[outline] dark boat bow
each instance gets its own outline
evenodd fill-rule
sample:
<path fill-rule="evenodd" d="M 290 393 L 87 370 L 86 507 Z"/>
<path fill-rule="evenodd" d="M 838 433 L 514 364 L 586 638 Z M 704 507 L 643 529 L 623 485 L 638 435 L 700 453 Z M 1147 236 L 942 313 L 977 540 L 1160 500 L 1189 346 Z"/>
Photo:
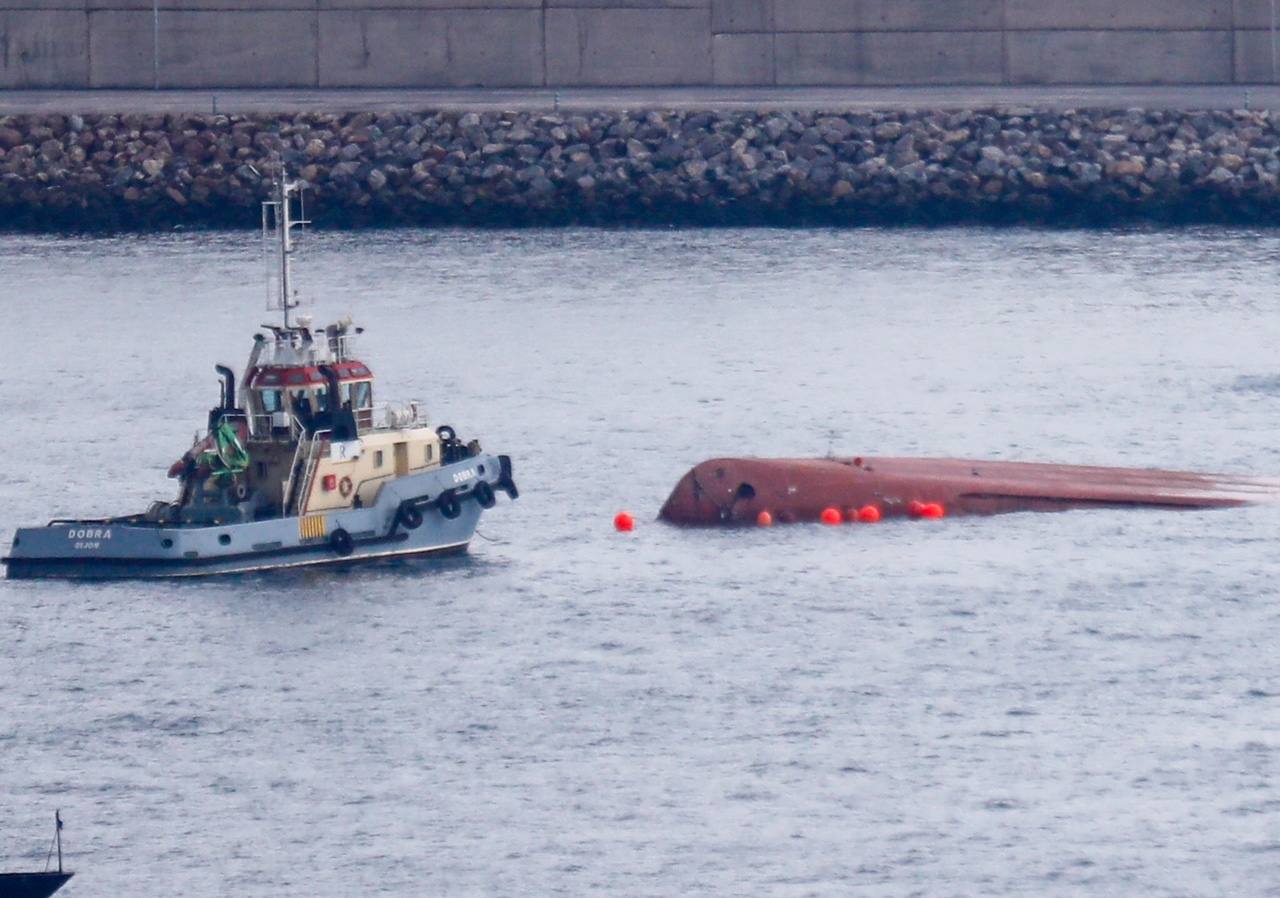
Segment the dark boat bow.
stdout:
<path fill-rule="evenodd" d="M 46 898 L 59 890 L 74 874 L 70 872 L 19 873 L 0 873 L 0 898 Z"/>

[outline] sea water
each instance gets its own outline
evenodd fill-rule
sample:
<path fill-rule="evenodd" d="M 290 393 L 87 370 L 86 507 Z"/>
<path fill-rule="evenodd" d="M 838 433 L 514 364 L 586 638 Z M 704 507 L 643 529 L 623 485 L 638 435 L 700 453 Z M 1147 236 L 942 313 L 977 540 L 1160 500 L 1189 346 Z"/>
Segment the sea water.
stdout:
<path fill-rule="evenodd" d="M 68 895 L 192 896 L 811 895 L 1280 895 L 1279 510 L 1110 511 L 725 532 L 681 531 L 652 520 L 667 492 L 693 463 L 718 455 L 944 455 L 1280 474 L 1280 232 L 1235 231 L 899 230 L 391 231 L 304 234 L 295 280 L 317 322 L 354 313 L 381 398 L 424 398 L 434 420 L 513 458 L 522 497 L 488 512 L 465 559 L 170 583 L 0 582 L 0 869 L 41 867 L 56 807 L 67 821 Z M 129 513 L 176 491 L 164 475 L 218 399 L 217 361 L 241 368 L 265 311 L 264 264 L 252 232 L 103 237 L 0 236 L 4 363 L 0 368 L 0 535 L 57 516 Z M 613 533 L 609 521 L 622 508 L 639 518 L 634 534 Z"/>

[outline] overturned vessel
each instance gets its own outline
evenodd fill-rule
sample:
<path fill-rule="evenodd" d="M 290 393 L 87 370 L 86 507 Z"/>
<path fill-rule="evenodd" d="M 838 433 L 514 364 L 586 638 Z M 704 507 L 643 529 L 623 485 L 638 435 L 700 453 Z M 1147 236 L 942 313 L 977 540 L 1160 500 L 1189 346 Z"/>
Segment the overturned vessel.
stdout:
<path fill-rule="evenodd" d="M 988 515 L 1007 512 L 1129 507 L 1176 508 L 1227 507 L 1280 500 L 1280 478 L 1270 478 L 1144 469 L 956 459 L 854 457 L 806 459 L 719 458 L 700 463 L 682 477 L 659 512 L 662 520 L 685 526 L 739 526 L 776 521 L 781 523 L 957 515 Z"/>
<path fill-rule="evenodd" d="M 263 235 L 277 257 L 272 307 L 282 312 L 281 324 L 267 324 L 255 338 L 239 386 L 233 370 L 220 364 L 221 399 L 208 415 L 207 429 L 168 471 L 180 484 L 174 501 L 157 501 L 141 514 L 97 519 L 61 519 L 18 530 L 6 562 L 9 578 L 60 577 L 95 578 L 187 576 L 342 563 L 378 558 L 465 551 L 483 511 L 494 506 L 499 490 L 513 499 L 518 495 L 509 456 L 485 454 L 477 441 L 464 442 L 449 425 L 432 427 L 420 402 L 375 402 L 373 370 L 353 353 L 359 329 L 348 319 L 314 329 L 309 319 L 289 314 L 298 304 L 290 288 L 291 228 L 304 221 L 292 219 L 291 204 L 298 184 L 281 179 L 274 199 L 264 204 Z"/>

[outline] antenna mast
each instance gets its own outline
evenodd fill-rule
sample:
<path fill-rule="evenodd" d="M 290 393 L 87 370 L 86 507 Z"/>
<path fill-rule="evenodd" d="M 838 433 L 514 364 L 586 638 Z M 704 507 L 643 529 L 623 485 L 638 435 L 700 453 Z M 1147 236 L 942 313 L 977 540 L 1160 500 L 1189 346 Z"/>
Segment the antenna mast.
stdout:
<path fill-rule="evenodd" d="M 55 810 L 55 839 L 51 842 L 45 865 L 45 872 L 48 872 L 49 864 L 54 852 L 56 846 L 58 861 L 58 873 L 63 874 L 63 867 L 61 834 L 63 823 L 60 816 L 60 810 Z"/>
<path fill-rule="evenodd" d="M 278 258 L 277 265 L 273 265 L 268 257 L 267 309 L 281 311 L 284 329 L 290 328 L 289 311 L 300 304 L 291 283 L 291 263 L 294 248 L 291 233 L 293 227 L 309 224 L 301 200 L 301 184 L 297 181 L 290 181 L 282 169 L 280 178 L 274 184 L 274 198 L 263 203 L 263 225 L 264 253 L 270 249 Z M 292 198 L 296 193 L 299 197 L 299 218 L 295 221 L 292 217 Z M 273 280 L 278 280 L 278 289 L 273 297 L 271 288 Z"/>

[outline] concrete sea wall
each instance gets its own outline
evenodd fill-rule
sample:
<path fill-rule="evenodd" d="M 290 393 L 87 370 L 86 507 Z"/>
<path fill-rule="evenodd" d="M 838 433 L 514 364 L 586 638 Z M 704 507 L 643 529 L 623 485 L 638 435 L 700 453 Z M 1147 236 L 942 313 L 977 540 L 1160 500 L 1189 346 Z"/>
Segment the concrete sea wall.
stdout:
<path fill-rule="evenodd" d="M 872 113 L 756 112 L 441 113 L 254 116 L 198 115 L 0 116 L 0 227 L 47 229 L 158 228 L 181 224 L 253 226 L 279 160 L 310 185 L 309 215 L 322 227 L 380 224 L 481 224 L 838 223 L 1014 221 L 1107 223 L 1125 220 L 1259 222 L 1280 220 L 1280 129 L 1270 112 L 1048 111 L 1009 109 L 998 111 L 929 111 Z"/>
<path fill-rule="evenodd" d="M 693 0 L 0 0 L 0 88 L 489 87 L 693 85 L 1095 84 L 1275 83 L 1280 80 L 1276 14 L 1271 0 Z"/>

